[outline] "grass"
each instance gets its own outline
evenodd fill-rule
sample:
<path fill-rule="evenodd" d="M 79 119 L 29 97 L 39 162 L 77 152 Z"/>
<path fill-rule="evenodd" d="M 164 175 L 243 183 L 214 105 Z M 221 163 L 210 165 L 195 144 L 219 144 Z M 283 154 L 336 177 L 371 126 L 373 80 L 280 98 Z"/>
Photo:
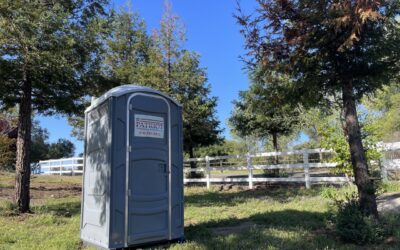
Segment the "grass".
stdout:
<path fill-rule="evenodd" d="M 310 191 L 301 187 L 267 188 L 256 190 L 240 190 L 235 187 L 228 191 L 207 190 L 202 187 L 185 188 L 185 235 L 188 242 L 181 244 L 171 244 L 170 249 L 400 249 L 400 243 L 362 246 L 341 243 L 335 235 L 328 221 L 330 208 L 330 199 L 321 194 L 328 192 L 326 187 L 314 187 Z M 0 196 L 0 249 L 83 249 L 79 239 L 80 199 L 78 194 L 74 193 L 67 197 L 55 198 L 48 196 L 41 203 L 37 203 L 32 207 L 33 213 L 21 216 L 17 216 L 12 213 L 13 205 L 7 200 Z M 33 185 L 53 185 L 76 184 L 80 183 L 80 177 L 69 177 L 43 176 L 32 179 Z M 7 179 L 4 175 L 0 175 L 0 185 L 7 185 Z M 394 228 L 396 238 L 400 240 L 400 226 Z M 399 221 L 399 216 L 388 218 L 394 221 Z"/>
<path fill-rule="evenodd" d="M 81 185 L 82 183 L 82 176 L 63 176 L 51 175 L 53 176 L 47 175 L 48 176 L 44 175 L 39 176 L 34 174 L 31 178 L 31 187 L 37 187 L 42 186 L 49 187 L 69 185 Z M 15 177 L 14 173 L 6 172 L 1 172 L 0 170 L 0 188 L 13 188 L 15 183 Z"/>
<path fill-rule="evenodd" d="M 0 235 L 0 249 L 74 249 L 78 249 L 80 245 L 79 237 L 80 201 L 79 197 L 68 197 L 70 198 L 52 199 L 47 200 L 46 205 L 33 207 L 33 214 L 28 214 L 21 216 L 0 216 L 0 228 L 2 228 Z"/>

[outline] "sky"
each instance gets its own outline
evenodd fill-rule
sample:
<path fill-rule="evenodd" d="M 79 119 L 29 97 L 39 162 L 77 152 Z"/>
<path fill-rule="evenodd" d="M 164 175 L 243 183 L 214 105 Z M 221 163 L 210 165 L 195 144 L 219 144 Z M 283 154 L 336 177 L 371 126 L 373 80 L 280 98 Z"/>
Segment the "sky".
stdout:
<path fill-rule="evenodd" d="M 208 82 L 211 86 L 211 95 L 218 97 L 217 117 L 221 122 L 221 126 L 224 130 L 223 135 L 229 139 L 231 135 L 227 126 L 227 120 L 233 107 L 232 101 L 236 99 L 240 90 L 246 90 L 249 84 L 246 72 L 243 70 L 244 64 L 240 61 L 239 57 L 245 53 L 243 47 L 244 43 L 242 35 L 239 32 L 239 27 L 233 16 L 236 9 L 236 0 L 201 0 L 196 1 L 182 0 L 170 0 L 173 12 L 180 17 L 186 28 L 186 40 L 185 48 L 198 53 L 201 57 L 201 66 L 206 68 L 208 76 Z M 143 0 L 121 1 L 115 0 L 111 2 L 111 7 L 116 9 L 125 8 L 129 5 L 134 12 L 138 12 L 141 17 L 145 20 L 149 32 L 159 27 L 161 17 L 163 10 L 164 0 Z M 83 151 L 83 143 L 70 136 L 71 128 L 68 124 L 66 118 L 61 116 L 53 117 L 47 117 L 39 116 L 38 119 L 42 127 L 46 128 L 50 134 L 49 140 L 53 142 L 60 138 L 66 138 L 72 141 L 76 147 L 76 156 Z M 250 13 L 255 10 L 256 4 L 254 0 L 241 1 L 244 11 Z"/>

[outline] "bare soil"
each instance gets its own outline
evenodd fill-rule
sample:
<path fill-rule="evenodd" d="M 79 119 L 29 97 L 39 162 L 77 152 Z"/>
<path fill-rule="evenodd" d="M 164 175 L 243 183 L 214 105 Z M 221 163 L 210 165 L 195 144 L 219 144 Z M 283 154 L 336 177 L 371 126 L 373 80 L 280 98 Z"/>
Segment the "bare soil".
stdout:
<path fill-rule="evenodd" d="M 400 192 L 396 192 L 394 193 L 386 193 L 378 197 L 377 198 L 378 211 L 383 212 L 396 212 L 400 213 Z"/>
<path fill-rule="evenodd" d="M 42 186 L 42 185 L 38 186 L 34 186 L 30 188 L 31 204 L 34 205 L 39 205 L 43 203 L 46 199 L 51 198 L 63 198 L 73 196 L 80 196 L 82 190 L 81 186 L 76 184 L 71 184 L 61 183 L 58 185 L 54 185 L 54 184 L 49 187 Z M 4 187 L 0 189 L 0 200 L 9 200 L 9 201 L 13 200 L 14 194 L 14 187 Z"/>

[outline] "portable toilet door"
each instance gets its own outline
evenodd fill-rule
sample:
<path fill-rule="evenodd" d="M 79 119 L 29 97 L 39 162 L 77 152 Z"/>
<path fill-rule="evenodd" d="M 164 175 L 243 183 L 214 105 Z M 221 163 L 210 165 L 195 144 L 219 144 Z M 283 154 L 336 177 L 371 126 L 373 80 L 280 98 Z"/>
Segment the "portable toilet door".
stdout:
<path fill-rule="evenodd" d="M 128 138 L 127 143 L 127 151 L 126 186 L 127 190 L 126 203 L 126 231 L 127 246 L 147 241 L 151 239 L 155 240 L 160 239 L 171 239 L 171 152 L 171 110 L 170 103 L 165 98 L 158 95 L 143 93 L 135 93 L 129 96 L 128 101 L 129 109 L 127 113 L 127 118 L 128 124 L 126 133 Z"/>

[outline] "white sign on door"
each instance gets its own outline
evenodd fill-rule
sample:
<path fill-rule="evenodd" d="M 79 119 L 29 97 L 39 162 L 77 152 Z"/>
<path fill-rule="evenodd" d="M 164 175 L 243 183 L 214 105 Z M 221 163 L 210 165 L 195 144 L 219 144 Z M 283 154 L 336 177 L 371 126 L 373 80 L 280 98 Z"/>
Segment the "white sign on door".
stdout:
<path fill-rule="evenodd" d="M 135 127 L 134 136 L 139 137 L 165 138 L 164 137 L 164 118 L 162 117 L 145 115 L 135 114 L 134 117 Z"/>

